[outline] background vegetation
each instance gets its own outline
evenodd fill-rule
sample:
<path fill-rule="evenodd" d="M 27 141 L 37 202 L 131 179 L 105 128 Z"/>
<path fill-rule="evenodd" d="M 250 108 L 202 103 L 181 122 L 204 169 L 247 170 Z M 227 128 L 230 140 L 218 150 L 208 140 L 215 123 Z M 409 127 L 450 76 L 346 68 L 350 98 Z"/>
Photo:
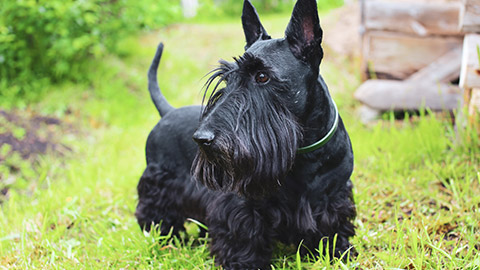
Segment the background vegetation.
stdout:
<path fill-rule="evenodd" d="M 133 215 L 136 203 L 136 184 L 145 166 L 144 153 L 145 138 L 159 118 L 146 91 L 146 70 L 159 40 L 166 45 L 159 71 L 159 81 L 163 91 L 174 107 L 200 102 L 204 75 L 213 68 L 218 59 L 241 55 L 243 50 L 243 35 L 239 19 L 240 9 L 234 10 L 239 1 L 201 2 L 199 17 L 189 21 L 182 19 L 178 2 L 164 0 L 112 1 L 35 1 L 3 1 L 0 11 L 0 68 L 1 72 L 0 107 L 0 268 L 11 269 L 151 269 L 212 269 L 214 265 L 208 251 L 208 239 L 195 239 L 196 224 L 187 224 L 189 234 L 180 239 L 169 240 L 154 234 L 145 235 L 140 231 Z M 360 255 L 350 262 L 334 261 L 332 266 L 327 258 L 297 259 L 294 247 L 278 247 L 273 262 L 274 269 L 478 269 L 480 265 L 480 146 L 476 132 L 458 125 L 456 131 L 449 120 L 429 112 L 398 119 L 387 113 L 383 120 L 366 125 L 359 122 L 355 112 L 357 105 L 350 95 L 359 84 L 358 59 L 343 57 L 326 46 L 321 70 L 337 103 L 352 139 L 356 160 L 353 179 L 358 210 L 357 235 L 352 241 Z M 292 4 L 280 1 L 257 2 L 263 23 L 273 37 L 282 37 Z M 336 1 L 323 5 L 322 20 L 329 17 L 328 8 L 339 6 Z M 46 152 L 20 148 L 19 145 L 45 145 Z"/>
<path fill-rule="evenodd" d="M 180 9 L 178 1 L 170 0 L 160 0 L 156 1 L 148 0 L 122 0 L 118 1 L 104 0 L 67 1 L 61 0 L 22 0 L 18 1 L 2 1 L 0 12 L 0 76 L 1 82 L 0 97 L 7 98 L 20 97 L 24 99 L 33 100 L 44 91 L 48 83 L 57 83 L 64 80 L 77 81 L 88 80 L 88 70 L 92 67 L 91 60 L 100 59 L 110 53 L 118 53 L 122 51 L 119 42 L 125 37 L 142 29 L 159 27 L 172 22 L 178 17 Z"/>
<path fill-rule="evenodd" d="M 48 90 L 49 85 L 67 81 L 79 82 L 91 80 L 89 71 L 95 67 L 96 60 L 100 61 L 108 54 L 123 55 L 132 51 L 125 49 L 124 39 L 143 30 L 155 29 L 182 20 L 181 0 L 84 0 L 80 1 L 72 0 L 28 0 L 10 1 L 4 0 L 0 12 L 0 97 L 4 106 L 11 103 L 12 99 L 20 98 L 24 101 L 35 101 Z M 199 0 L 198 19 L 209 20 L 213 18 L 237 16 L 243 5 L 243 1 L 227 0 Z M 281 12 L 291 8 L 293 0 L 253 0 L 260 11 L 271 12 Z M 341 5 L 341 0 L 330 1 L 322 0 L 327 8 Z"/>

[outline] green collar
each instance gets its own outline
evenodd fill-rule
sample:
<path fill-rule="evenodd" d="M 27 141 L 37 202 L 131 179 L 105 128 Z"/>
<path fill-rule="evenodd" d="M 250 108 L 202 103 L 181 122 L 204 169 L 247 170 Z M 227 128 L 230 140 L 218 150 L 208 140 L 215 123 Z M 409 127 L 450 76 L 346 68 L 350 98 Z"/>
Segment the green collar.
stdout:
<path fill-rule="evenodd" d="M 336 130 L 337 130 L 338 124 L 339 115 L 337 107 L 333 99 L 332 98 L 332 102 L 335 110 L 335 118 L 334 123 L 332 127 L 325 136 L 316 142 L 310 145 L 303 147 L 299 148 L 297 151 L 298 154 L 302 154 L 311 152 L 318 149 L 319 148 L 327 143 L 333 136 Z"/>

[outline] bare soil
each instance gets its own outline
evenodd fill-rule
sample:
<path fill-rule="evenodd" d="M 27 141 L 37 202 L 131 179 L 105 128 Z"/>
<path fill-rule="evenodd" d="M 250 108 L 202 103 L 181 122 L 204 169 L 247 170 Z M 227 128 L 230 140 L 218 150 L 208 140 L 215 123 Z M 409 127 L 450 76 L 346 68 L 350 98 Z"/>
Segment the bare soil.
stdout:
<path fill-rule="evenodd" d="M 3 199 L 8 198 L 8 192 L 11 187 L 12 179 L 17 177 L 14 175 L 22 175 L 26 165 L 18 163 L 24 163 L 28 164 L 29 169 L 35 170 L 40 156 L 48 154 L 62 156 L 71 151 L 71 148 L 62 142 L 66 134 L 76 133 L 74 126 L 54 116 L 42 115 L 28 110 L 16 110 L 6 111 L 0 109 L 0 204 Z M 28 181 L 26 177 L 21 177 Z"/>
<path fill-rule="evenodd" d="M 63 123 L 61 119 L 51 116 L 40 115 L 33 112 L 15 110 L 11 111 L 0 110 L 0 149 L 2 149 L 5 143 L 9 145 L 9 149 L 8 153 L 0 153 L 0 161 L 4 160 L 14 152 L 18 153 L 23 159 L 35 159 L 36 156 L 50 152 L 61 154 L 71 149 L 60 142 L 63 135 L 72 131 L 72 125 Z"/>

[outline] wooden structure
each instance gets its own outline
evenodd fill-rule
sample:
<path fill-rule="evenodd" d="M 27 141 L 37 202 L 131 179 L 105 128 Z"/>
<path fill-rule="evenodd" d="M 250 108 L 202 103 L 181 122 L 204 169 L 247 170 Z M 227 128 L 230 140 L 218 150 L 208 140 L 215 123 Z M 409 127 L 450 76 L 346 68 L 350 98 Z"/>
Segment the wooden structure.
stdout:
<path fill-rule="evenodd" d="M 463 0 L 463 6 L 462 4 L 461 9 L 460 18 L 461 16 L 460 23 L 461 31 L 464 32 L 480 32 L 480 0 Z"/>
<path fill-rule="evenodd" d="M 464 102 L 468 116 L 468 124 L 477 130 L 477 134 L 480 134 L 480 34 L 467 34 L 465 38 L 463 50 L 462 63 L 459 86 L 464 90 Z"/>
<path fill-rule="evenodd" d="M 460 69 L 470 60 L 472 54 L 465 56 L 464 41 L 465 35 L 471 32 L 480 32 L 480 0 L 417 0 L 413 2 L 409 0 L 361 0 L 362 40 L 362 65 L 364 82 L 355 93 L 355 97 L 371 109 L 379 111 L 392 110 L 415 110 L 424 106 L 434 110 L 452 110 L 457 109 L 462 100 L 463 85 L 458 85 L 460 77 Z M 477 98 L 476 90 L 468 91 L 472 97 Z M 469 76 L 465 82 L 473 80 Z M 467 68 L 467 74 L 472 70 Z"/>

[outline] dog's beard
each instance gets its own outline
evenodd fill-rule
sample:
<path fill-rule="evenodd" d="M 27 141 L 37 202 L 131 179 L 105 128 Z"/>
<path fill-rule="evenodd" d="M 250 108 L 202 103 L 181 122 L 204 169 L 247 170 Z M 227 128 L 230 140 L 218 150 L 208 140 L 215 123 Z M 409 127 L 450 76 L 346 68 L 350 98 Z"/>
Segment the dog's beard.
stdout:
<path fill-rule="evenodd" d="M 300 127 L 294 117 L 276 96 L 259 95 L 251 96 L 247 94 L 239 94 L 229 98 L 216 111 L 212 121 L 217 130 L 214 145 L 206 149 L 200 148 L 194 160 L 192 167 L 192 173 L 195 179 L 199 181 L 212 190 L 219 190 L 233 192 L 245 197 L 254 198 L 262 198 L 275 191 L 282 183 L 286 175 L 293 165 L 295 159 L 298 143 L 301 139 Z"/>

